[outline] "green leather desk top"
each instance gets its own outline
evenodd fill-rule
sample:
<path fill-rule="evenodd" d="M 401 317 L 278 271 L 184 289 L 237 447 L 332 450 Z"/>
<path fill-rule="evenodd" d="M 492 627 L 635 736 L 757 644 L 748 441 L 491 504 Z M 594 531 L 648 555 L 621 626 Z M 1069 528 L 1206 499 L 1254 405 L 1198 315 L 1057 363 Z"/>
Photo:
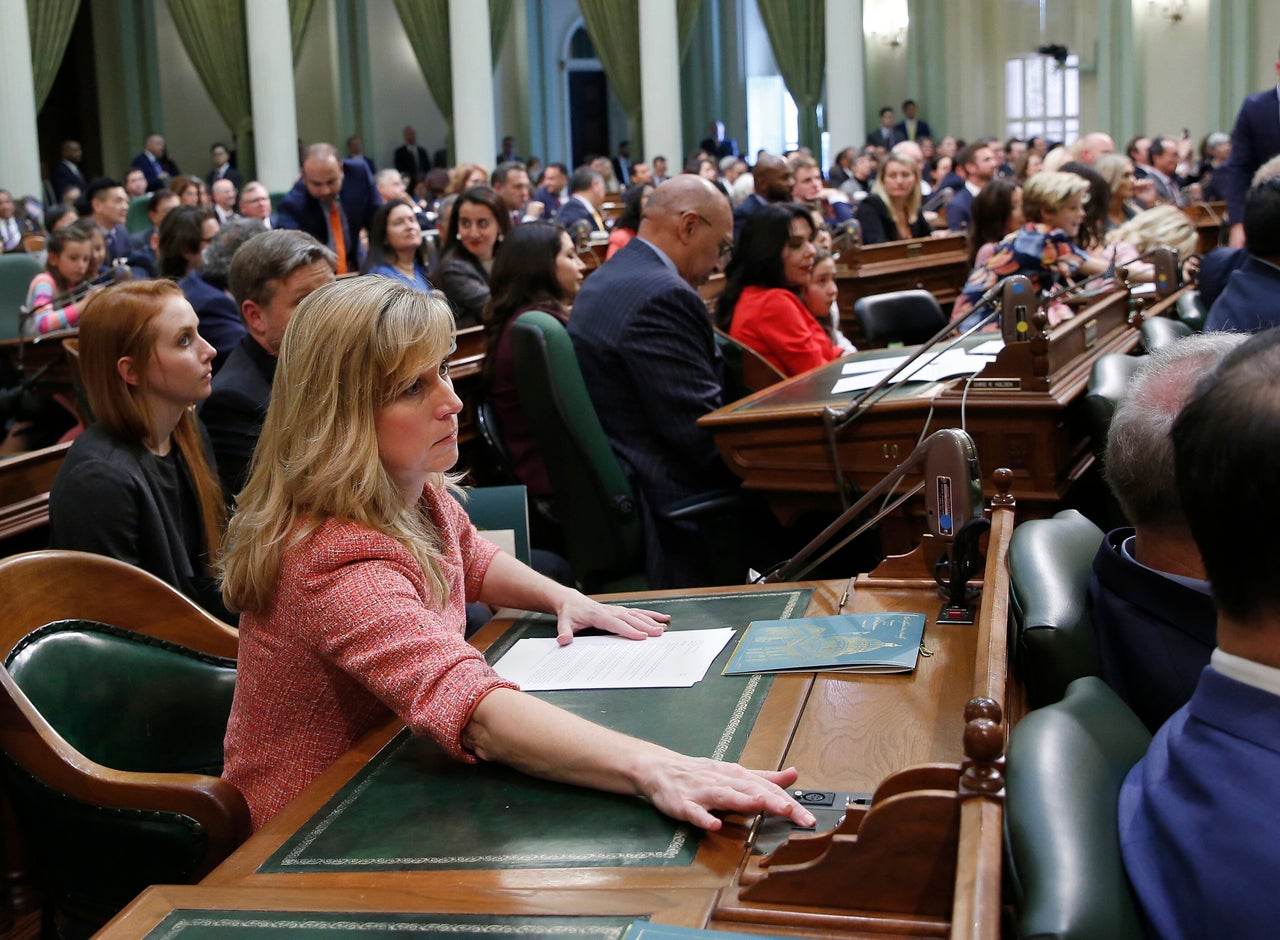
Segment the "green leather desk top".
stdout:
<path fill-rule="evenodd" d="M 283 932 L 297 940 L 361 936 L 379 938 L 410 937 L 437 940 L 502 936 L 517 936 L 526 940 L 619 940 L 633 921 L 634 917 L 515 916 L 397 913 L 393 914 L 257 911 L 174 910 L 144 936 L 149 940 L 169 940 L 180 937 L 184 940 L 222 939 L 232 936 L 249 940 L 279 936 Z"/>
<path fill-rule="evenodd" d="M 466 765 L 451 760 L 431 742 L 405 732 L 393 739 L 257 870 L 262 873 L 513 868 L 550 868 L 688 865 L 698 850 L 699 830 L 665 817 L 642 800 L 535 779 L 497 764 Z M 772 681 L 772 676 L 726 677 L 719 675 L 735 645 L 731 640 L 700 683 L 689 689 L 602 690 L 538 693 L 540 697 L 598 723 L 694 755 L 735 761 L 740 755 Z M 635 604 L 671 614 L 671 629 L 686 630 L 731 626 L 741 631 L 753 619 L 780 619 L 804 614 L 811 591 L 804 589 L 653 599 Z M 486 653 L 492 662 L 522 637 L 555 636 L 554 618 L 532 614 L 514 625 Z"/>

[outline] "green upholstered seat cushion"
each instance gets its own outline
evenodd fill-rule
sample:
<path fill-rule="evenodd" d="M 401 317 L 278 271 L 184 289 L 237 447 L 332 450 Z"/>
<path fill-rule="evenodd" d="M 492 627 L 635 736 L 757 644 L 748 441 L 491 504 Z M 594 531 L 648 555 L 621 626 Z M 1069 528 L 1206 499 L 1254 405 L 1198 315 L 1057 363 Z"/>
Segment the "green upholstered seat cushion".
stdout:
<path fill-rule="evenodd" d="M 16 645 L 4 663 L 14 680 L 53 728 L 72 746 L 95 762 L 122 771 L 221 773 L 222 748 L 235 682 L 235 663 L 137 633 L 90 621 L 71 620 L 52 623 L 30 633 Z"/>
<path fill-rule="evenodd" d="M 1019 525 L 1012 536 L 1008 559 L 1016 634 L 1016 650 L 1029 703 L 1035 708 L 1059 700 L 1070 682 L 1082 676 L 1099 674 L 1097 646 L 1087 609 L 1087 591 L 1094 557 L 1105 534 L 1076 510 L 1067 510 L 1050 519 L 1030 520 Z"/>
<path fill-rule="evenodd" d="M 1096 676 L 1073 681 L 1062 701 L 1030 713 L 1014 728 L 1006 760 L 1006 827 L 1009 883 L 1015 887 L 1019 937 L 1056 938 L 1140 938 L 1143 932 L 1123 867 L 1118 838 L 1117 801 L 1123 778 L 1150 745 L 1150 735 L 1135 714 Z"/>

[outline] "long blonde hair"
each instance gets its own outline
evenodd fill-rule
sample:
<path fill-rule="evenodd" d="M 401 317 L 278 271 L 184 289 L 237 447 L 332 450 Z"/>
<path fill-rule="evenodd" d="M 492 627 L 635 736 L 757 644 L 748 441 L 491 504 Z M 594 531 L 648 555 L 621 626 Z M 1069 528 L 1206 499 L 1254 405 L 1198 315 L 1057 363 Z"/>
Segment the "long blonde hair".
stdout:
<path fill-rule="evenodd" d="M 1184 258 L 1194 252 L 1198 244 L 1198 236 L 1194 225 L 1182 210 L 1173 206 L 1166 205 L 1151 208 L 1140 213 L 1108 234 L 1106 240 L 1107 244 L 1122 242 L 1128 243 L 1140 254 L 1158 246 L 1174 247 Z"/>
<path fill-rule="evenodd" d="M 872 188 L 872 193 L 880 198 L 891 213 L 895 213 L 894 206 L 884 186 L 884 180 L 888 166 L 892 163 L 898 163 L 908 168 L 913 174 L 915 178 L 914 186 L 904 199 L 904 210 L 908 227 L 914 224 L 922 203 L 921 173 L 918 164 L 910 157 L 902 153 L 891 152 L 884 158 Z"/>
<path fill-rule="evenodd" d="M 453 347 L 454 320 L 447 301 L 383 278 L 359 278 L 331 283 L 313 292 L 297 308 L 282 343 L 272 396 L 246 485 L 238 498 L 239 507 L 229 526 L 222 564 L 224 601 L 230 609 L 262 613 L 272 603 L 282 553 L 306 540 L 329 518 L 348 520 L 396 539 L 418 559 L 434 599 L 443 604 L 447 599 L 447 584 L 440 565 L 441 551 L 437 531 L 425 513 L 408 505 L 380 460 L 374 421 L 379 410 L 426 372 L 435 370 Z M 430 478 L 429 485 L 452 484 L 452 478 L 440 473 Z"/>

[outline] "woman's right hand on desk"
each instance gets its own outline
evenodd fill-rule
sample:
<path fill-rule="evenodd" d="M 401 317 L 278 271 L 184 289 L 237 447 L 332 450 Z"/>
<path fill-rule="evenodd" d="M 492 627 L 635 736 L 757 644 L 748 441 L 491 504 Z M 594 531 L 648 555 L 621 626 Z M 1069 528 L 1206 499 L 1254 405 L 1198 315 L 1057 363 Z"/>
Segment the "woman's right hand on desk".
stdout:
<path fill-rule="evenodd" d="M 657 747 L 659 755 L 651 761 L 646 761 L 638 780 L 643 793 L 662 813 L 712 831 L 719 830 L 723 821 L 712 812 L 725 811 L 749 816 L 761 812 L 789 818 L 799 826 L 808 827 L 814 825 L 814 817 L 783 789 L 796 781 L 799 773 L 793 768 L 777 771 L 760 771 L 744 768 L 737 764 L 691 757 Z"/>

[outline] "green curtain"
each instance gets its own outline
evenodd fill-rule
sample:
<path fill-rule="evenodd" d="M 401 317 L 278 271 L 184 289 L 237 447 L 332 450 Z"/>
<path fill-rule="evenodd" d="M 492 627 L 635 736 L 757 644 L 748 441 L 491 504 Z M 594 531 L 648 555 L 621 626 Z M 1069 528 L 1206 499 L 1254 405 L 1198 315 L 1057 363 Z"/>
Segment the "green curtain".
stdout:
<path fill-rule="evenodd" d="M 293 62 L 296 67 L 309 22 L 315 5 L 315 0 L 288 0 L 291 31 L 291 45 Z"/>
<path fill-rule="evenodd" d="M 587 30 L 610 85 L 627 115 L 633 153 L 643 153 L 642 90 L 639 42 L 639 0 L 579 0 L 579 7 Z M 681 60 L 689 46 L 702 0 L 677 0 L 677 39 Z"/>
<path fill-rule="evenodd" d="M 452 147 L 453 108 L 449 33 L 448 0 L 395 0 L 395 5 L 429 90 L 446 123 L 450 152 Z M 513 0 L 489 0 L 491 60 L 495 66 L 510 23 Z"/>
<path fill-rule="evenodd" d="M 80 7 L 80 0 L 27 0 L 27 6 L 36 111 L 40 110 L 50 93 L 54 80 L 59 69 Z"/>
<path fill-rule="evenodd" d="M 252 117 L 244 0 L 168 0 L 168 5 L 181 40 L 190 60 L 217 110 L 238 142 L 252 128 Z"/>
<path fill-rule="evenodd" d="M 800 145 L 809 147 L 815 155 L 820 154 L 821 142 L 816 110 L 821 100 L 825 69 L 825 0 L 757 0 L 759 11 L 771 44 L 774 56 L 786 85 L 799 110 Z"/>

